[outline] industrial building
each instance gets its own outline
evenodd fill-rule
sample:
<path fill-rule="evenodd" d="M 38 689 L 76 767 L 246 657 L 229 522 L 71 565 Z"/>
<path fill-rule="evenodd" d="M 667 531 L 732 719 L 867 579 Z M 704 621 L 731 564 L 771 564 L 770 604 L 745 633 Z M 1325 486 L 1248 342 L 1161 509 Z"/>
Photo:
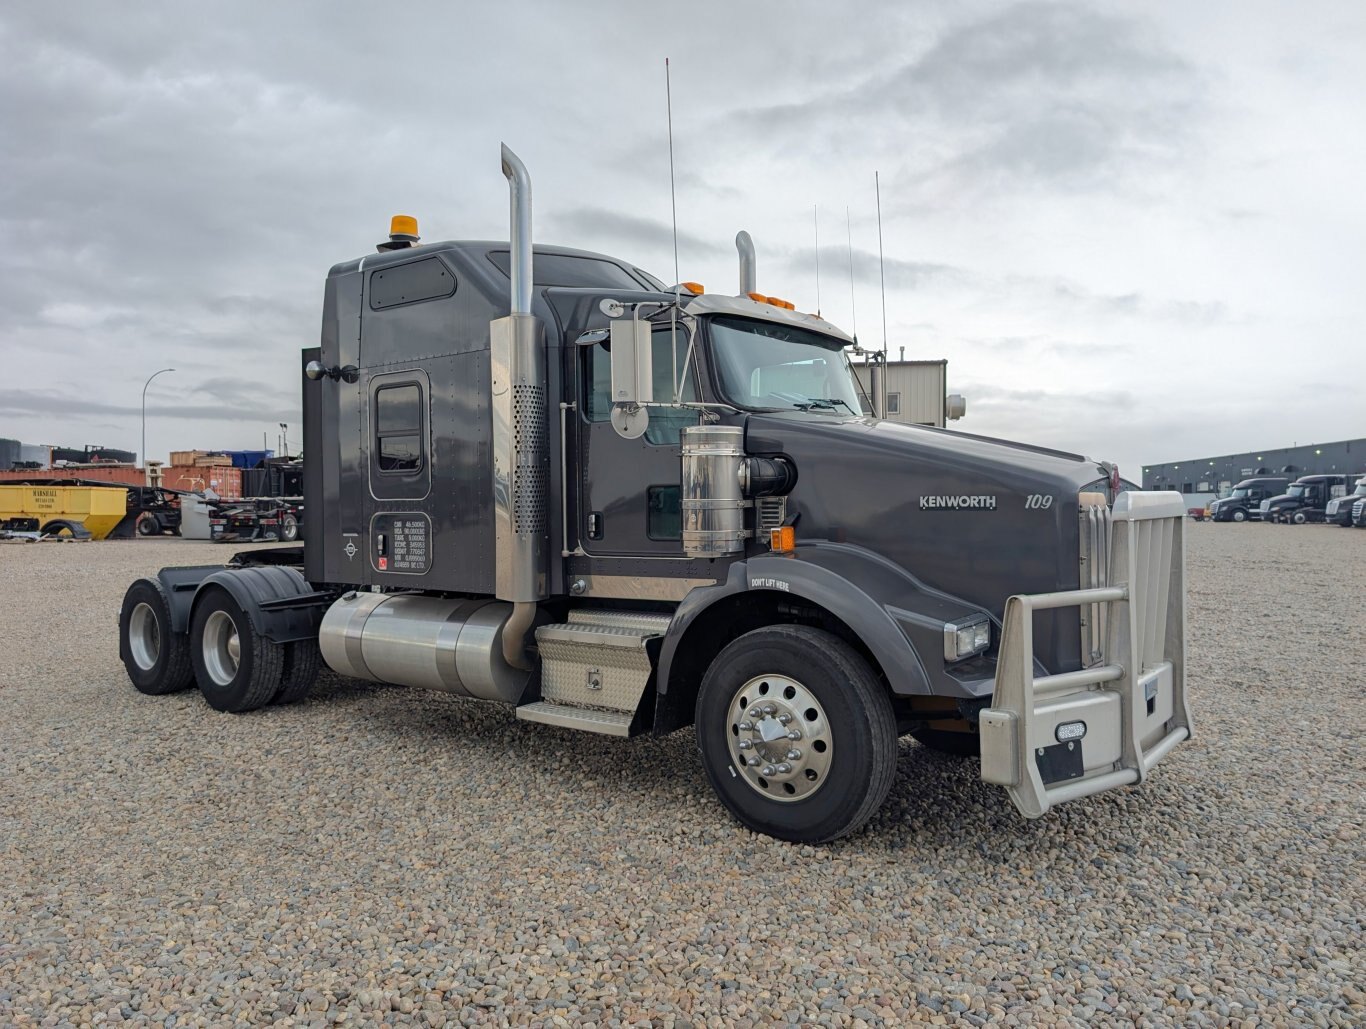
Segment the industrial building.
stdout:
<path fill-rule="evenodd" d="M 882 414 L 886 419 L 903 423 L 945 427 L 946 420 L 961 417 L 966 404 L 960 396 L 951 404 L 947 390 L 947 360 L 903 360 L 889 360 L 886 364 L 887 411 Z M 874 392 L 873 366 L 864 361 L 853 366 L 865 395 L 872 396 Z"/>
<path fill-rule="evenodd" d="M 1298 445 L 1235 454 L 1193 458 L 1144 466 L 1142 481 L 1144 490 L 1177 490 L 1195 502 L 1224 495 L 1240 480 L 1259 475 L 1285 476 L 1293 479 L 1304 475 L 1330 473 L 1366 474 L 1366 438 L 1344 441 Z"/>

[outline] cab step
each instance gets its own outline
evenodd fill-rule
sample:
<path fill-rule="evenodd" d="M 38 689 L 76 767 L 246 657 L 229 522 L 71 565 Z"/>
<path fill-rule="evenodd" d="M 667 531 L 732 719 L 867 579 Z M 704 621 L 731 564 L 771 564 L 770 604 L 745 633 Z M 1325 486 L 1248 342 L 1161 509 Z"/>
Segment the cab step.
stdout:
<path fill-rule="evenodd" d="M 516 717 L 522 720 L 600 734 L 623 737 L 629 736 L 633 713 L 598 710 L 541 701 L 516 707 Z"/>
<path fill-rule="evenodd" d="M 659 644 L 649 645 L 668 631 L 669 615 L 596 609 L 571 610 L 568 622 L 538 627 L 535 636 L 541 660 L 541 702 L 517 708 L 519 718 L 615 735 L 627 735 L 651 676 Z"/>
<path fill-rule="evenodd" d="M 574 625 L 597 625 L 640 630 L 650 635 L 662 635 L 666 633 L 673 616 L 666 614 L 657 614 L 645 612 L 632 612 L 600 609 L 582 608 L 569 611 L 568 622 Z"/>

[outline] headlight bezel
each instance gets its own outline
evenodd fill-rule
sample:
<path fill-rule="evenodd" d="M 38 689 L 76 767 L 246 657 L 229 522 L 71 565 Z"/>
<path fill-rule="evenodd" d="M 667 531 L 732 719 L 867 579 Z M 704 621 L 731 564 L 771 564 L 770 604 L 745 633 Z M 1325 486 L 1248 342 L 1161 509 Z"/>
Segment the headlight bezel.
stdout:
<path fill-rule="evenodd" d="M 944 658 L 946 663 L 956 663 L 984 653 L 991 647 L 991 620 L 985 615 L 976 615 L 968 618 L 944 623 Z"/>

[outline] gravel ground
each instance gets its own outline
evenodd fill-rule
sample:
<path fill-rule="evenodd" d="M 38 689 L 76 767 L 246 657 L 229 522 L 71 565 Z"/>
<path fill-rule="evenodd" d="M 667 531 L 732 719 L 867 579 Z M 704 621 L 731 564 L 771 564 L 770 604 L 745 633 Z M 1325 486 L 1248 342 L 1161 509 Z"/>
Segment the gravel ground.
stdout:
<path fill-rule="evenodd" d="M 435 694 L 361 685 L 326 674 L 309 703 L 237 716 L 215 714 L 194 691 L 156 699 L 135 693 L 117 660 L 115 614 L 126 583 L 163 565 L 224 561 L 228 549 L 166 540 L 0 547 L 0 573 L 9 587 L 0 626 L 0 1024 L 130 1023 L 155 1025 L 450 1023 L 539 1025 L 1012 1024 L 1366 1025 L 1362 844 L 1364 618 L 1359 596 L 1341 600 L 1324 586 L 1366 581 L 1366 533 L 1341 528 L 1189 524 L 1190 677 L 1197 734 L 1141 787 L 1078 801 L 1029 824 L 966 764 L 903 741 L 899 776 L 887 805 L 861 835 L 821 849 L 778 843 L 737 828 L 708 791 L 689 731 L 661 740 L 609 740 L 515 722 L 510 710 Z"/>

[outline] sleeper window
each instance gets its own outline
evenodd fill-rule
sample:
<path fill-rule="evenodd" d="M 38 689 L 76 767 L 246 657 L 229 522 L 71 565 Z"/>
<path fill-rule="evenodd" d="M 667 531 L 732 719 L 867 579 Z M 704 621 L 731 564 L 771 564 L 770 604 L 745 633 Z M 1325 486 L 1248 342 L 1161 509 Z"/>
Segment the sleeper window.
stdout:
<path fill-rule="evenodd" d="M 381 472 L 405 473 L 418 470 L 422 464 L 423 451 L 422 442 L 423 435 L 420 386 L 414 384 L 381 387 L 375 394 L 375 420 L 377 465 Z"/>

